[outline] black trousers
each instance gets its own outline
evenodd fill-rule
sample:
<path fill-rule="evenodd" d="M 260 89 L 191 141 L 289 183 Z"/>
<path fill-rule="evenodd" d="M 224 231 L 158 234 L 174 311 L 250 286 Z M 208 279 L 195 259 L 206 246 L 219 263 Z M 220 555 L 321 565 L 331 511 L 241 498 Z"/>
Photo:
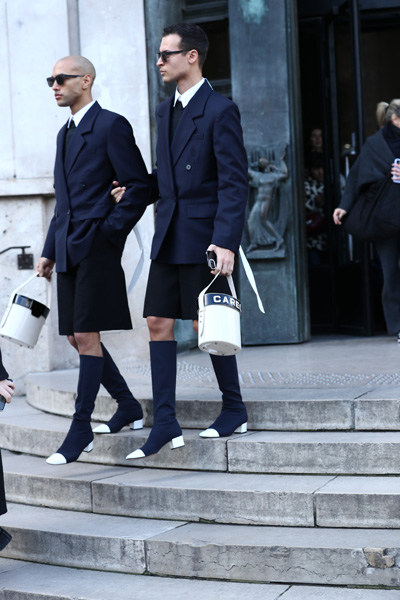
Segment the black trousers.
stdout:
<path fill-rule="evenodd" d="M 400 236 L 374 243 L 381 263 L 383 274 L 383 280 L 382 303 L 387 329 L 389 334 L 397 334 L 400 330 Z"/>

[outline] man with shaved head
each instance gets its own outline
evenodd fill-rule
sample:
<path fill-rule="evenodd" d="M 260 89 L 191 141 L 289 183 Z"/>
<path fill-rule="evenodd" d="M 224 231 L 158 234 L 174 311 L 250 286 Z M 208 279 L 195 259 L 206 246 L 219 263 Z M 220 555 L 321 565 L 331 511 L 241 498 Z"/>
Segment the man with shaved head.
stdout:
<path fill-rule="evenodd" d="M 93 446 L 93 432 L 89 423 L 101 382 L 118 404 L 117 412 L 107 424 L 100 426 L 105 431 L 114 433 L 129 424 L 136 429 L 142 426 L 142 408 L 132 395 L 111 356 L 101 342 L 100 331 L 132 329 L 121 257 L 127 236 L 146 208 L 147 198 L 148 174 L 129 123 L 123 116 L 103 109 L 92 97 L 92 87 L 96 74 L 93 64 L 86 58 L 79 56 L 69 56 L 59 60 L 47 80 L 59 107 L 70 107 L 70 117 L 58 134 L 54 176 L 56 204 L 41 257 L 37 265 L 38 274 L 49 279 L 56 265 L 59 321 L 59 333 L 67 336 L 70 343 L 79 352 L 80 362 L 77 395 L 73 420 L 67 436 L 58 451 L 46 460 L 51 464 L 63 464 L 76 461 L 83 450 L 90 451 Z M 123 182 L 126 192 L 122 201 L 116 204 L 111 200 L 110 191 L 114 179 Z"/>

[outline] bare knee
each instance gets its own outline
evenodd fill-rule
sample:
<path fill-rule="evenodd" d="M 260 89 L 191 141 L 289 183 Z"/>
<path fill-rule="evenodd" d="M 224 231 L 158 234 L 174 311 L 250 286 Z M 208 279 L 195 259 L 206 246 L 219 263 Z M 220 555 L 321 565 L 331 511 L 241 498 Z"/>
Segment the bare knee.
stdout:
<path fill-rule="evenodd" d="M 78 351 L 78 346 L 74 336 L 72 335 L 68 335 L 67 338 L 69 343 Z"/>
<path fill-rule="evenodd" d="M 156 317 L 150 316 L 146 318 L 150 336 L 151 341 L 169 341 L 174 339 L 174 321 L 176 320 L 162 317 Z"/>
<path fill-rule="evenodd" d="M 197 335 L 198 333 L 198 320 L 193 320 L 192 324 L 193 326 L 194 331 L 195 331 Z"/>
<path fill-rule="evenodd" d="M 75 332 L 74 336 L 78 351 L 80 354 L 96 356 L 102 356 L 102 351 L 100 341 L 100 334 L 97 332 Z"/>

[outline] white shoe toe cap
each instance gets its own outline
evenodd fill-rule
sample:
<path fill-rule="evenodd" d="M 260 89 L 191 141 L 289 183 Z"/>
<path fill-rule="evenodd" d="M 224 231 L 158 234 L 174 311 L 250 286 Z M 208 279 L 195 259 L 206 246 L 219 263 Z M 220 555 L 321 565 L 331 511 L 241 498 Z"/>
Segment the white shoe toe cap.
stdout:
<path fill-rule="evenodd" d="M 111 431 L 107 424 L 102 424 L 100 425 L 99 425 L 95 428 L 93 430 L 94 433 L 111 433 Z"/>
<path fill-rule="evenodd" d="M 144 458 L 145 456 L 145 455 L 141 449 L 138 449 L 126 456 L 126 459 L 137 459 Z"/>
<path fill-rule="evenodd" d="M 55 453 L 46 459 L 46 461 L 48 464 L 57 465 L 66 464 L 67 462 L 65 458 L 62 454 L 58 453 Z"/>
<path fill-rule="evenodd" d="M 207 438 L 216 438 L 220 437 L 218 432 L 215 429 L 209 428 L 199 433 L 200 437 Z"/>

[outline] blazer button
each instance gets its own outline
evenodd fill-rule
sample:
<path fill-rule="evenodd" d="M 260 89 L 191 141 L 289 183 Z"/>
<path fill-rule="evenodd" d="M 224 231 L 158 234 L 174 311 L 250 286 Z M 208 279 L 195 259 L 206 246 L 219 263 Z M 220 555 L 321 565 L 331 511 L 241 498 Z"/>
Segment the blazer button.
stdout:
<path fill-rule="evenodd" d="M 70 212 L 72 211 L 68 210 L 67 213 L 67 215 L 70 215 Z"/>
<path fill-rule="evenodd" d="M 191 170 L 192 166 L 189 164 L 186 165 L 186 170 L 189 170 L 187 171 Z"/>

